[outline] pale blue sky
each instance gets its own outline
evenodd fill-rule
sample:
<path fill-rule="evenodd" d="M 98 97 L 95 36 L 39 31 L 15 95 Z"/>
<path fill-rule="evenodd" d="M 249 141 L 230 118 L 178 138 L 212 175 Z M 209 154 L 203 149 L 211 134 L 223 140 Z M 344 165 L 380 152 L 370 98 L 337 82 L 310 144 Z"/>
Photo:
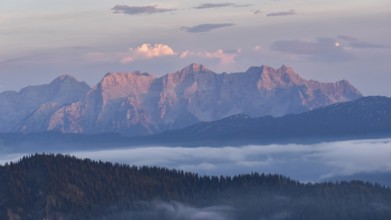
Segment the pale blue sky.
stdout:
<path fill-rule="evenodd" d="M 1 0 L 0 5 L 0 91 L 12 89 L 17 90 L 25 86 L 46 83 L 62 74 L 70 74 L 93 85 L 107 72 L 142 70 L 157 75 L 175 71 L 192 62 L 203 63 L 216 72 L 226 72 L 245 71 L 249 66 L 266 64 L 275 67 L 285 64 L 291 66 L 305 78 L 323 81 L 334 81 L 347 78 L 366 95 L 384 95 L 391 96 L 391 88 L 388 84 L 391 80 L 391 4 L 389 0 L 325 0 L 201 1 L 154 1 L 60 0 Z"/>

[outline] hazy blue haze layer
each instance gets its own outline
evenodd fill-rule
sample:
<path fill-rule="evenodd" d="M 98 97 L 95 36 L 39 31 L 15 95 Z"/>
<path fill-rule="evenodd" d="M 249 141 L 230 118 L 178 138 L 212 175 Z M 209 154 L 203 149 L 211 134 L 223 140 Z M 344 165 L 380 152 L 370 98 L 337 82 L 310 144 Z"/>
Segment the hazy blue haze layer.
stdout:
<path fill-rule="evenodd" d="M 122 148 L 115 148 L 100 150 L 82 151 L 62 149 L 53 149 L 49 153 L 62 153 L 74 155 L 81 158 L 115 162 L 141 166 L 145 165 L 167 167 L 211 175 L 230 175 L 254 172 L 276 173 L 286 175 L 302 181 L 319 181 L 332 179 L 338 177 L 364 173 L 374 174 L 391 172 L 391 139 L 373 139 L 371 140 L 362 140 L 331 142 L 308 145 L 291 144 L 283 145 L 253 145 L 238 147 L 232 147 L 228 146 L 216 148 L 207 146 L 190 148 L 184 147 L 167 147 L 157 146 Z M 32 153 L 21 152 L 7 153 L 0 151 L 0 163 L 3 164 L 10 161 L 15 161 L 24 155 Z M 35 152 L 42 152 L 37 148 Z"/>

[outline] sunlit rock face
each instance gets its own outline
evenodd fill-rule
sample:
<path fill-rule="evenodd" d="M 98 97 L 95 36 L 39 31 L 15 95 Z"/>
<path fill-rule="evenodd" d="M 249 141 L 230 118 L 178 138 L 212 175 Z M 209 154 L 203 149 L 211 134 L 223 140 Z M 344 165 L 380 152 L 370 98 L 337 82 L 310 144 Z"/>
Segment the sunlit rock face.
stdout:
<path fill-rule="evenodd" d="M 319 107 L 339 102 L 352 100 L 361 97 L 361 93 L 345 80 L 333 83 L 322 83 L 315 81 L 303 79 L 289 67 L 285 66 L 275 69 L 267 66 L 251 67 L 245 72 L 228 74 L 226 73 L 218 74 L 199 64 L 192 64 L 179 71 L 157 78 L 145 73 L 136 72 L 128 73 L 107 73 L 98 84 L 92 88 L 79 82 L 68 76 L 57 79 L 50 84 L 62 84 L 53 92 L 46 87 L 29 92 L 29 87 L 18 93 L 14 92 L 5 92 L 0 94 L 1 103 L 7 103 L 6 108 L 2 108 L 2 121 L 9 120 L 8 124 L 18 124 L 14 127 L 1 125 L 1 131 L 22 131 L 27 132 L 53 130 L 68 133 L 88 133 L 117 132 L 127 135 L 138 135 L 151 134 L 171 129 L 180 128 L 201 121 L 213 121 L 236 114 L 243 113 L 253 117 L 268 115 L 276 116 L 307 111 Z M 16 106 L 26 106 L 25 110 L 16 114 L 11 113 Z M 40 97 L 42 100 L 21 99 L 24 96 Z M 50 98 L 43 98 L 41 94 L 50 94 Z M 7 119 L 4 115 L 11 115 L 11 120 Z M 19 100 L 16 104 L 13 100 Z"/>
<path fill-rule="evenodd" d="M 63 106 L 81 100 L 91 88 L 85 82 L 79 82 L 74 78 L 68 75 L 64 75 L 57 78 L 48 84 L 36 86 L 29 86 L 20 90 L 19 92 L 11 91 L 0 93 L 0 132 L 18 131 L 31 132 L 47 130 L 48 120 L 52 114 Z"/>

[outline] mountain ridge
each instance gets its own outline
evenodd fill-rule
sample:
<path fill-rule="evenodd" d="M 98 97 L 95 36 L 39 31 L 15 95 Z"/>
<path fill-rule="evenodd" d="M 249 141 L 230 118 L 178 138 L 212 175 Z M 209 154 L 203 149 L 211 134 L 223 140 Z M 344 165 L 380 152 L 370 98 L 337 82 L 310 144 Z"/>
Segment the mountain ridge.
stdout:
<path fill-rule="evenodd" d="M 184 128 L 171 130 L 152 135 L 147 135 L 132 137 L 122 136 L 118 133 L 103 133 L 87 135 L 83 134 L 65 134 L 54 131 L 49 131 L 38 133 L 0 133 L 0 147 L 5 151 L 13 152 L 24 151 L 31 152 L 35 147 L 39 149 L 44 148 L 49 150 L 57 148 L 78 150 L 91 148 L 102 148 L 140 146 L 179 146 L 183 147 L 204 146 L 233 146 L 283 144 L 291 143 L 302 144 L 313 144 L 317 143 L 364 139 L 382 139 L 391 137 L 391 98 L 377 96 L 363 98 L 348 102 L 340 103 L 297 114 L 292 114 L 279 117 L 266 116 L 254 118 L 242 113 L 211 122 L 200 122 Z"/>
<path fill-rule="evenodd" d="M 39 106 L 44 104 L 57 103 L 53 97 L 45 103 L 41 103 L 34 108 L 13 117 L 13 124 L 21 125 L 13 128 L 0 128 L 1 132 L 41 132 L 51 130 L 67 133 L 77 133 L 90 134 L 106 132 L 118 132 L 124 135 L 133 136 L 158 133 L 167 130 L 181 128 L 202 121 L 213 121 L 232 115 L 243 113 L 256 117 L 267 115 L 280 116 L 291 113 L 298 113 L 338 102 L 353 100 L 362 97 L 361 93 L 347 81 L 340 81 L 333 83 L 321 83 L 316 81 L 303 79 L 290 67 L 284 65 L 278 69 L 263 65 L 258 67 L 252 66 L 245 72 L 217 74 L 201 64 L 193 63 L 178 71 L 164 75 L 160 77 L 155 77 L 147 73 L 136 72 L 124 73 L 107 73 L 98 84 L 89 89 L 78 92 L 79 96 L 72 96 L 71 102 L 60 101 L 48 111 L 39 110 Z M 82 83 L 69 76 L 63 76 L 59 82 L 68 82 L 75 87 Z M 37 111 L 46 113 L 34 116 L 33 112 Z M 4 102 L 1 98 L 6 93 L 0 93 L 0 100 Z M 19 108 L 24 107 L 21 102 Z M 0 118 L 0 121 L 8 119 Z"/>
<path fill-rule="evenodd" d="M 382 96 L 374 96 L 370 97 L 364 97 L 353 101 L 338 103 L 298 114 L 290 114 L 279 117 L 266 116 L 255 118 L 242 114 L 231 116 L 217 121 L 209 122 L 202 122 L 180 129 L 168 131 L 145 138 L 156 143 L 163 142 L 198 145 L 206 144 L 207 145 L 219 144 L 221 146 L 238 143 L 242 145 L 262 143 L 276 143 L 276 140 L 288 142 L 296 142 L 298 139 L 303 141 L 314 140 L 332 140 L 345 139 L 361 137 L 361 138 L 378 136 L 391 137 L 391 98 Z"/>
<path fill-rule="evenodd" d="M 67 75 L 63 75 L 56 78 L 48 84 L 33 86 L 29 86 L 22 89 L 17 92 L 15 91 L 8 91 L 0 93 L 0 101 L 1 105 L 0 112 L 0 132 L 15 130 L 26 131 L 22 124 L 21 126 L 23 120 L 27 120 L 28 115 L 32 119 L 34 116 L 34 112 L 45 109 L 45 104 L 47 108 L 58 110 L 56 109 L 60 107 L 78 100 L 83 97 L 90 88 L 87 83 L 77 81 L 74 77 Z M 43 110 L 41 114 L 46 114 Z M 35 124 L 38 121 L 34 120 Z"/>

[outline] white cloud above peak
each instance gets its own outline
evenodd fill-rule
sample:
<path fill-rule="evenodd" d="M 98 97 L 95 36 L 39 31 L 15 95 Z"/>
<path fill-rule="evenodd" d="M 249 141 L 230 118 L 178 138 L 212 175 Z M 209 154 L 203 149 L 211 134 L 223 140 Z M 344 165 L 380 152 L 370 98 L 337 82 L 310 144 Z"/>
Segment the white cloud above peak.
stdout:
<path fill-rule="evenodd" d="M 162 43 L 157 43 L 153 44 L 149 43 L 143 43 L 138 46 L 129 48 L 128 51 L 112 51 L 106 52 L 96 51 L 88 52 L 81 55 L 84 61 L 95 63 L 120 63 L 124 65 L 136 62 L 151 62 L 147 60 L 156 59 L 167 57 L 171 57 L 170 60 L 181 59 L 181 60 L 186 59 L 190 62 L 195 59 L 200 59 L 205 60 L 199 62 L 207 62 L 206 60 L 222 65 L 228 65 L 236 63 L 236 58 L 242 53 L 242 49 L 228 50 L 218 48 L 214 50 L 192 50 L 188 49 L 184 50 L 176 50 L 169 45 Z"/>
<path fill-rule="evenodd" d="M 141 57 L 150 58 L 162 56 L 172 55 L 176 55 L 176 52 L 169 46 L 165 44 L 155 44 L 153 45 L 145 43 L 140 46 L 134 49 L 130 47 L 130 51 L 136 55 Z"/>
<path fill-rule="evenodd" d="M 130 48 L 129 51 L 131 53 L 124 55 L 121 59 L 120 63 L 127 64 L 133 62 L 134 60 L 141 59 L 148 59 L 160 57 L 165 56 L 170 56 L 177 55 L 177 51 L 176 53 L 169 45 L 159 43 L 155 44 L 144 43 L 138 47 L 134 48 Z"/>
<path fill-rule="evenodd" d="M 238 50 L 234 53 L 227 53 L 223 50 L 222 49 L 218 49 L 212 52 L 204 52 L 200 54 L 202 56 L 208 58 L 215 59 L 219 59 L 221 64 L 230 64 L 235 63 L 235 57 L 236 57 L 239 52 L 240 54 L 240 49 Z"/>

